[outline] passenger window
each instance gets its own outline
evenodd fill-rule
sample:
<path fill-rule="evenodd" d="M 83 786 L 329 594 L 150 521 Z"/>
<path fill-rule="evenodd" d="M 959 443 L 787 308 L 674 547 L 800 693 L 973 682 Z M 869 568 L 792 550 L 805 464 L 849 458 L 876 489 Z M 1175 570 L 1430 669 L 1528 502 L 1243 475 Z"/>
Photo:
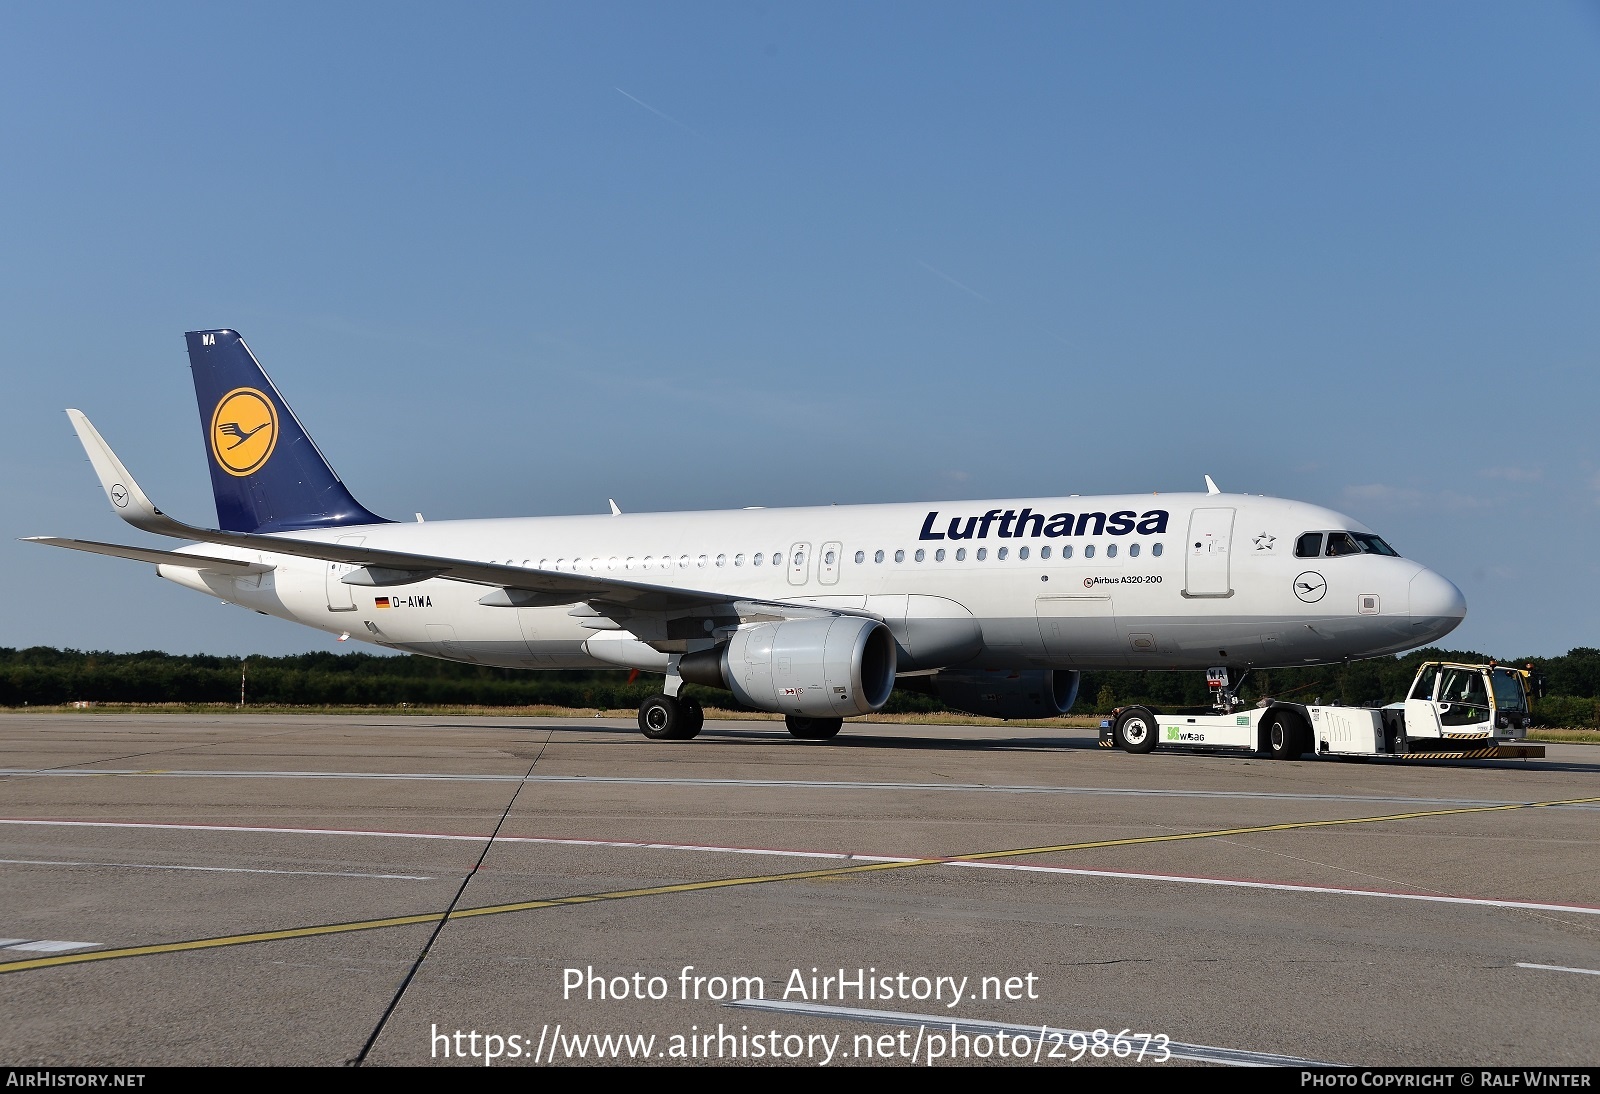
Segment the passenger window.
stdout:
<path fill-rule="evenodd" d="M 894 561 L 897 563 L 903 563 L 905 555 L 904 550 L 896 550 L 894 554 Z"/>
<path fill-rule="evenodd" d="M 1302 558 L 1314 558 L 1321 556 L 1322 542 L 1322 533 L 1316 532 L 1302 534 L 1296 541 L 1295 556 Z"/>
<path fill-rule="evenodd" d="M 1051 549 L 1048 545 L 1041 548 L 1040 555 L 1041 559 L 1048 560 L 1051 556 Z"/>
<path fill-rule="evenodd" d="M 976 553 L 976 561 L 984 561 L 987 557 L 987 548 L 979 548 Z"/>
<path fill-rule="evenodd" d="M 1019 559 L 1027 559 L 1029 556 L 1030 550 L 1028 546 L 1019 547 Z"/>
<path fill-rule="evenodd" d="M 1072 557 L 1074 552 L 1073 546 L 1069 544 L 1070 545 L 1063 545 L 1061 551 L 1061 555 L 1063 559 L 1068 559 Z"/>
<path fill-rule="evenodd" d="M 874 562 L 880 564 L 884 561 L 885 555 L 884 551 L 880 549 L 875 552 L 874 557 Z"/>
<path fill-rule="evenodd" d="M 753 555 L 752 561 L 752 565 L 758 567 L 763 565 L 763 553 L 758 552 Z"/>
<path fill-rule="evenodd" d="M 966 557 L 966 548 L 958 548 L 955 555 L 956 561 L 964 561 Z"/>
<path fill-rule="evenodd" d="M 945 560 L 945 549 L 937 549 L 935 553 L 935 561 L 941 562 Z"/>
<path fill-rule="evenodd" d="M 925 552 L 923 549 L 919 549 L 915 553 L 914 560 L 919 563 L 925 560 Z"/>
<path fill-rule="evenodd" d="M 857 564 L 862 564 L 865 560 L 865 552 L 857 550 L 854 556 L 854 562 Z"/>
<path fill-rule="evenodd" d="M 997 552 L 997 560 L 1005 560 L 1007 557 L 1009 549 L 1006 547 L 1000 547 Z"/>
<path fill-rule="evenodd" d="M 783 554 L 776 552 L 771 555 L 771 564 L 775 566 L 783 566 Z"/>
<path fill-rule="evenodd" d="M 716 556 L 715 563 L 717 567 L 724 567 L 726 564 L 726 554 L 720 554 Z"/>
<path fill-rule="evenodd" d="M 734 560 L 734 565 L 737 567 L 742 567 L 745 562 L 745 556 L 741 553 L 735 555 Z"/>
<path fill-rule="evenodd" d="M 1129 545 L 1129 557 L 1137 557 L 1140 553 L 1140 544 L 1134 543 Z"/>
<path fill-rule="evenodd" d="M 1163 545 L 1157 541 L 1152 547 L 1152 555 L 1159 558 L 1163 553 Z"/>
<path fill-rule="evenodd" d="M 1095 546 L 1092 544 L 1085 546 L 1084 555 L 1085 558 L 1093 558 L 1095 554 Z"/>
<path fill-rule="evenodd" d="M 1344 532 L 1329 533 L 1325 554 L 1326 557 L 1340 557 L 1360 553 L 1360 549 L 1350 535 Z"/>
<path fill-rule="evenodd" d="M 1108 558 L 1117 556 L 1118 550 L 1118 545 L 1113 543 L 1113 544 L 1108 545 L 1106 554 Z"/>

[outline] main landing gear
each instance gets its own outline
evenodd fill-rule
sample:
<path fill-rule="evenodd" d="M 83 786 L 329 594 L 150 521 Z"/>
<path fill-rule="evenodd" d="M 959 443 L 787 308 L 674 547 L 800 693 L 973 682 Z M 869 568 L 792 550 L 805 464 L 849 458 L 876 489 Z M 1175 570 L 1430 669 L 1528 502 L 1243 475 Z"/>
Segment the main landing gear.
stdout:
<path fill-rule="evenodd" d="M 796 738 L 811 740 L 825 740 L 832 739 L 840 732 L 843 722 L 843 718 L 812 718 L 793 715 L 786 715 L 785 721 L 788 731 Z"/>
<path fill-rule="evenodd" d="M 692 698 L 656 694 L 647 699 L 639 708 L 638 722 L 641 733 L 653 740 L 686 740 L 696 737 L 703 727 L 704 715 L 701 705 Z"/>

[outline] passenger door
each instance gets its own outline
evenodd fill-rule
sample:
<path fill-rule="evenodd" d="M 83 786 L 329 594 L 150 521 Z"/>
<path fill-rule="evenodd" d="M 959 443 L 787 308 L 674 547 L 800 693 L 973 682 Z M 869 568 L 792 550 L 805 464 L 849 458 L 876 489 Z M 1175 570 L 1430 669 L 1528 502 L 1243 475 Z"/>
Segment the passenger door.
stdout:
<path fill-rule="evenodd" d="M 354 587 L 341 581 L 342 576 L 356 569 L 353 565 L 329 561 L 326 568 L 325 586 L 328 610 L 334 612 L 354 611 L 356 607 L 353 597 Z M 364 536 L 342 536 L 337 541 L 339 546 L 356 547 L 364 543 Z"/>
<path fill-rule="evenodd" d="M 1232 595 L 1230 576 L 1230 542 L 1235 513 L 1234 508 L 1205 508 L 1194 510 L 1191 516 L 1186 551 L 1186 581 L 1183 595 L 1190 597 L 1228 597 Z"/>

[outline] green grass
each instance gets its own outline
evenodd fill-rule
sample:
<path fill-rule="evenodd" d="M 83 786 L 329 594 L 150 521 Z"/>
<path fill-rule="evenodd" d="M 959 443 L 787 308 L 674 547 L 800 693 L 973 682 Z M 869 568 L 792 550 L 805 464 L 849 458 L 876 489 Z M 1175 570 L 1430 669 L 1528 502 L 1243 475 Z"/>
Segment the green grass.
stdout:
<path fill-rule="evenodd" d="M 1576 728 L 1552 728 L 1548 729 L 1533 729 L 1528 732 L 1529 741 L 1564 743 L 1600 744 L 1600 729 Z"/>

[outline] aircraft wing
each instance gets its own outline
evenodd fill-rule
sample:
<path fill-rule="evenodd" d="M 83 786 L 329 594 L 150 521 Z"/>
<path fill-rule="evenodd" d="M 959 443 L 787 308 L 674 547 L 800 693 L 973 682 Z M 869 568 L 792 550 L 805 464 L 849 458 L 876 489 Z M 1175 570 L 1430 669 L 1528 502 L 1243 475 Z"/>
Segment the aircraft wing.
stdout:
<path fill-rule="evenodd" d="M 91 541 L 52 537 L 28 537 L 25 541 L 157 564 L 226 572 L 231 576 L 242 576 L 270 572 L 275 566 L 240 560 Z"/>
<path fill-rule="evenodd" d="M 199 528 L 171 518 L 155 506 L 84 414 L 68 409 L 68 415 L 116 514 L 133 526 L 162 536 L 355 565 L 357 569 L 341 578 L 346 584 L 386 588 L 436 578 L 494 587 L 480 602 L 491 606 L 524 607 L 587 603 L 597 617 L 608 618 L 648 642 L 707 636 L 707 628 L 684 628 L 683 623 L 709 621 L 718 627 L 740 621 L 870 613 L 789 604 L 589 575 L 527 568 L 497 563 L 292 538 L 282 534 L 265 535 Z M 108 554 L 135 552 L 145 549 L 98 545 Z M 77 542 L 41 537 L 33 540 L 63 547 Z M 175 564 L 193 566 L 192 555 L 173 555 Z"/>

